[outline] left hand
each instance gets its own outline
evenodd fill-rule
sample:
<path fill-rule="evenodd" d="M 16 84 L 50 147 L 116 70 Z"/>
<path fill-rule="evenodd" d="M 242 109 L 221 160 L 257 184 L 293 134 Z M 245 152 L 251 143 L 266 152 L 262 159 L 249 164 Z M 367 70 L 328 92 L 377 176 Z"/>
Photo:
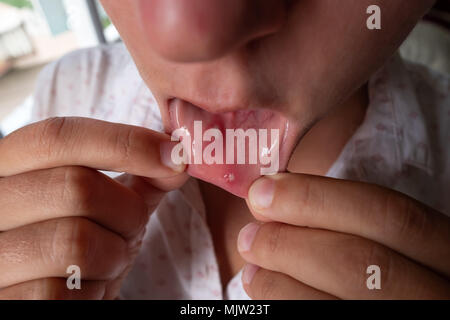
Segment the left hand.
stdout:
<path fill-rule="evenodd" d="M 249 296 L 256 299 L 450 299 L 450 218 L 401 193 L 370 184 L 321 177 L 287 173 L 260 178 L 251 187 L 247 203 L 254 216 L 263 223 L 249 224 L 241 230 L 238 242 L 239 253 L 249 264 L 244 268 L 243 279 L 244 287 Z M 366 271 L 372 264 L 380 267 L 381 288 L 369 290 L 366 280 L 372 275 Z"/>

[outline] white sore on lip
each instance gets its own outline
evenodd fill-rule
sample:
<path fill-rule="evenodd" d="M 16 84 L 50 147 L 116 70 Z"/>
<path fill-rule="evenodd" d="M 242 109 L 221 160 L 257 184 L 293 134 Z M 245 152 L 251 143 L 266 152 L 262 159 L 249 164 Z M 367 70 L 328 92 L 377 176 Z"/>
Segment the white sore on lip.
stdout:
<path fill-rule="evenodd" d="M 225 174 L 224 177 L 225 181 L 230 182 L 234 181 L 235 179 L 235 177 L 233 173 L 228 173 L 230 174 Z"/>

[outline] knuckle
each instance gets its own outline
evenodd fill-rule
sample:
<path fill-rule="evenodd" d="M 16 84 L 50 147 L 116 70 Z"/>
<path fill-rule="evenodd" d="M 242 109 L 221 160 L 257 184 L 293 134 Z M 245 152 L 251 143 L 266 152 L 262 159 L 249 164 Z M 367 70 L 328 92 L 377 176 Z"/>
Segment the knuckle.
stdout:
<path fill-rule="evenodd" d="M 381 272 L 380 277 L 380 281 L 385 288 L 387 284 L 391 283 L 390 279 L 391 277 L 393 266 L 393 260 L 394 258 L 392 252 L 388 249 L 374 242 L 367 241 L 368 250 L 366 256 L 362 259 L 363 266 L 366 272 L 368 266 L 372 265 L 376 265 L 380 267 Z M 392 283 L 395 282 L 394 278 Z"/>
<path fill-rule="evenodd" d="M 81 266 L 90 267 L 93 263 L 96 255 L 95 250 L 95 243 L 96 241 L 94 224 L 87 219 L 79 218 L 72 221 L 70 229 L 71 233 L 67 238 L 67 245 L 69 249 L 70 247 L 71 258 Z"/>
<path fill-rule="evenodd" d="M 48 159 L 56 152 L 63 150 L 57 146 L 59 146 L 61 141 L 65 141 L 66 133 L 71 131 L 70 127 L 73 127 L 72 122 L 70 119 L 63 117 L 51 117 L 41 122 L 40 125 L 33 126 L 33 130 L 37 131 L 32 134 L 38 138 L 38 146 L 37 151 L 41 157 Z"/>
<path fill-rule="evenodd" d="M 399 237 L 412 240 L 417 239 L 419 240 L 424 238 L 428 232 L 430 232 L 431 223 L 429 222 L 430 216 L 426 211 L 425 207 L 404 196 L 399 196 L 395 191 L 389 191 L 385 194 L 384 205 L 384 213 L 382 216 L 384 219 L 384 229 L 387 234 L 397 235 Z"/>
<path fill-rule="evenodd" d="M 54 220 L 51 227 L 53 229 L 50 235 L 46 236 L 51 238 L 46 243 L 44 248 L 41 248 L 41 252 L 44 252 L 44 262 L 47 266 L 53 265 L 52 269 L 57 268 L 59 272 L 66 275 L 67 266 L 76 265 L 82 270 L 81 278 L 86 279 L 109 280 L 118 276 L 126 266 L 128 262 L 128 250 L 127 243 L 120 237 L 111 233 L 88 219 L 81 217 L 71 217 Z M 40 232 L 48 232 L 48 230 Z"/>
<path fill-rule="evenodd" d="M 350 235 L 343 235 L 337 244 L 336 249 L 341 251 L 335 264 L 339 275 L 342 279 L 346 279 L 345 286 L 347 290 L 346 294 L 349 298 L 353 295 L 358 295 L 367 290 L 367 280 L 369 276 L 367 272 L 369 266 L 374 265 L 380 267 L 380 281 L 384 292 L 389 292 L 393 286 L 397 283 L 394 273 L 394 269 L 397 269 L 395 255 L 391 250 L 375 242 L 354 236 Z M 376 294 L 376 289 L 371 293 Z"/>
<path fill-rule="evenodd" d="M 135 136 L 135 132 L 132 128 L 128 127 L 123 127 L 118 130 L 114 136 L 114 144 L 116 153 L 118 156 L 118 160 L 121 165 L 124 166 L 129 162 L 132 157 L 133 153 Z"/>
<path fill-rule="evenodd" d="M 346 283 L 356 284 L 350 288 L 355 291 L 365 288 L 365 283 L 366 271 L 368 266 L 376 263 L 372 259 L 371 250 L 372 248 L 367 246 L 367 243 L 358 237 L 350 235 L 342 235 L 341 237 L 337 238 L 330 248 L 332 251 L 340 251 L 340 255 L 337 255 L 338 260 L 336 262 L 337 271 L 340 277 L 345 277 L 349 280 Z"/>
<path fill-rule="evenodd" d="M 62 184 L 60 197 L 65 204 L 70 206 L 71 210 L 85 215 L 93 206 L 96 203 L 95 188 L 97 177 L 95 172 L 91 169 L 80 167 L 66 167 L 61 169 L 60 176 L 61 174 L 61 184 Z"/>
<path fill-rule="evenodd" d="M 362 239 L 355 239 L 354 242 L 356 248 L 350 248 L 349 253 L 345 259 L 349 262 L 352 269 L 350 274 L 353 274 L 354 279 L 352 283 L 359 283 L 362 289 L 366 289 L 367 272 L 367 268 L 372 265 L 375 265 L 379 267 L 381 271 L 380 276 L 380 280 L 384 289 L 389 282 L 392 266 L 392 261 L 393 257 L 390 250 L 374 242 Z"/>
<path fill-rule="evenodd" d="M 76 217 L 60 219 L 55 221 L 54 231 L 50 243 L 49 255 L 45 259 L 50 263 L 57 263 L 67 265 L 73 264 L 79 266 L 83 269 L 88 269 L 94 263 L 96 244 L 97 241 L 95 224 L 84 218 L 79 218 Z"/>

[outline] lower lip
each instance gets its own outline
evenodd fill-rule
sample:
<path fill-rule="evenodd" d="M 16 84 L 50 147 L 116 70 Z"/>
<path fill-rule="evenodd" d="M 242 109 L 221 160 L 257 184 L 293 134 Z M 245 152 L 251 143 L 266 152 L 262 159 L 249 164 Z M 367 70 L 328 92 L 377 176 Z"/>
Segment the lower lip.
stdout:
<path fill-rule="evenodd" d="M 194 121 L 201 121 L 203 132 L 211 128 L 216 128 L 220 130 L 224 138 L 225 144 L 226 129 L 255 129 L 257 133 L 261 129 L 266 129 L 269 133 L 267 141 L 271 143 L 270 129 L 277 129 L 279 133 L 279 138 L 277 142 L 279 146 L 279 158 L 278 171 L 284 171 L 295 142 L 294 128 L 290 125 L 288 120 L 282 116 L 274 112 L 262 109 L 256 110 L 246 110 L 236 111 L 218 114 L 213 114 L 203 110 L 185 101 L 177 99 L 172 99 L 169 104 L 169 110 L 172 131 L 181 128 L 189 134 L 192 139 L 191 143 L 194 145 L 201 143 L 204 151 L 210 142 L 198 141 L 199 136 L 194 134 Z M 249 146 L 248 140 L 245 147 L 246 159 L 245 164 L 237 164 L 235 160 L 232 164 L 212 164 L 208 164 L 191 161 L 187 171 L 189 175 L 204 181 L 214 184 L 235 195 L 242 198 L 246 198 L 248 190 L 253 182 L 261 176 L 261 167 L 266 168 L 271 165 L 263 165 L 259 162 L 260 156 L 256 164 L 248 164 Z M 226 148 L 224 145 L 224 160 L 226 156 Z M 261 150 L 258 150 L 259 157 Z"/>

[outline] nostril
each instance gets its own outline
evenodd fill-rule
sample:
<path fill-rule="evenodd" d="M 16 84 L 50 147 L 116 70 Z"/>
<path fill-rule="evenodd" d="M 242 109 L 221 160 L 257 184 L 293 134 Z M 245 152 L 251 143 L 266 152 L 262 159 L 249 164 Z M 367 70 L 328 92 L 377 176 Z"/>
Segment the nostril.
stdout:
<path fill-rule="evenodd" d="M 219 57 L 250 40 L 275 32 L 279 29 L 285 14 L 285 5 L 283 1 L 275 0 L 191 0 L 187 1 L 171 0 L 139 0 L 138 7 L 142 28 L 155 51 L 168 60 L 180 62 L 187 62 L 211 60 Z"/>

